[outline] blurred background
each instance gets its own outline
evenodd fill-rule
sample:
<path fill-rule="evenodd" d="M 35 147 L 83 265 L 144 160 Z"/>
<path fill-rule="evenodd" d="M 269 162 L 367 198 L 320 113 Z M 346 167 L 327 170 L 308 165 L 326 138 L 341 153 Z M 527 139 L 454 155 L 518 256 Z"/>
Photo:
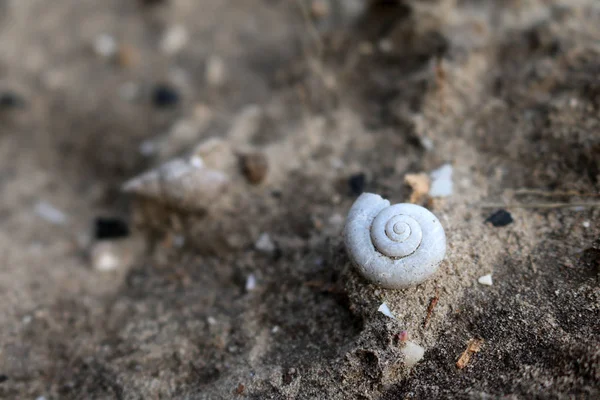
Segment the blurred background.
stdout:
<path fill-rule="evenodd" d="M 0 397 L 10 399 L 125 399 L 194 398 L 310 399 L 485 398 L 598 397 L 599 362 L 600 174 L 600 4 L 595 0 L 506 0 L 502 1 L 414 0 L 103 0 L 0 0 Z M 416 288 L 388 292 L 365 282 L 351 269 L 340 235 L 350 205 L 364 191 L 429 207 L 446 227 L 450 249 L 437 277 Z M 410 369 L 403 360 L 402 342 L 406 336 L 426 350 L 424 359 Z M 485 344 L 465 368 L 454 365 L 473 337 Z M 389 318 L 376 311 L 385 302 L 396 316 Z M 476 283 L 486 273 L 495 278 L 492 287 Z"/>

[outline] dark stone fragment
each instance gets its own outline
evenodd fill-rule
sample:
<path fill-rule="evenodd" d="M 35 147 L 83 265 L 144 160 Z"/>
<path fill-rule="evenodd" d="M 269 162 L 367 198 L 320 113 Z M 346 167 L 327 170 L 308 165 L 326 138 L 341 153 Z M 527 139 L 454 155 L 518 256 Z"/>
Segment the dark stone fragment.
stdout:
<path fill-rule="evenodd" d="M 118 218 L 102 217 L 97 217 L 95 221 L 95 238 L 99 240 L 105 240 L 116 239 L 125 237 L 129 236 L 130 232 L 127 222 L 123 220 Z"/>
<path fill-rule="evenodd" d="M 152 101 L 155 106 L 159 108 L 170 108 L 175 106 L 179 104 L 180 100 L 180 96 L 179 92 L 175 89 L 169 86 L 165 85 L 157 85 L 154 90 L 152 97 Z"/>
<path fill-rule="evenodd" d="M 6 92 L 0 93 L 0 109 L 6 109 L 23 107 L 25 105 L 25 101 L 21 97 L 15 93 L 6 91 Z"/>
<path fill-rule="evenodd" d="M 366 177 L 364 173 L 359 173 L 351 176 L 348 181 L 349 187 L 353 195 L 359 195 L 363 193 L 366 185 Z"/>
<path fill-rule="evenodd" d="M 7 375 L 3 374 L 0 374 L 0 383 L 2 383 L 8 380 L 9 379 Z"/>
<path fill-rule="evenodd" d="M 507 225 L 513 222 L 513 218 L 509 212 L 503 209 L 497 211 L 488 217 L 485 221 L 490 223 L 496 227 L 502 227 Z"/>

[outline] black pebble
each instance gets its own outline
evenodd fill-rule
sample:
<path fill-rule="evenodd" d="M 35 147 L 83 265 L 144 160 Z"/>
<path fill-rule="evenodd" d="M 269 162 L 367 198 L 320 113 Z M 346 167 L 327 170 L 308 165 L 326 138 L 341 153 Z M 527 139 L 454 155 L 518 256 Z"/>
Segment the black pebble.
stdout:
<path fill-rule="evenodd" d="M 513 218 L 509 212 L 503 209 L 500 209 L 488 217 L 485 221 L 486 223 L 489 222 L 496 227 L 502 227 L 507 225 L 513 222 Z"/>
<path fill-rule="evenodd" d="M 166 85 L 157 85 L 154 90 L 152 97 L 152 101 L 155 106 L 161 108 L 168 108 L 173 107 L 179 104 L 180 100 L 180 96 L 179 92 L 175 89 Z"/>
<path fill-rule="evenodd" d="M 363 193 L 366 185 L 366 177 L 364 173 L 359 173 L 351 176 L 350 177 L 348 181 L 349 186 L 351 191 L 354 195 L 359 195 Z"/>
<path fill-rule="evenodd" d="M 25 101 L 18 95 L 12 92 L 4 92 L 0 94 L 0 109 L 4 109 L 15 108 L 23 107 L 25 105 Z"/>
<path fill-rule="evenodd" d="M 9 379 L 7 375 L 3 374 L 0 374 L 0 383 L 2 383 L 8 380 Z"/>
<path fill-rule="evenodd" d="M 130 232 L 127 222 L 121 219 L 117 218 L 97 217 L 95 221 L 95 238 L 99 240 L 112 239 L 116 239 L 125 237 L 129 236 Z"/>

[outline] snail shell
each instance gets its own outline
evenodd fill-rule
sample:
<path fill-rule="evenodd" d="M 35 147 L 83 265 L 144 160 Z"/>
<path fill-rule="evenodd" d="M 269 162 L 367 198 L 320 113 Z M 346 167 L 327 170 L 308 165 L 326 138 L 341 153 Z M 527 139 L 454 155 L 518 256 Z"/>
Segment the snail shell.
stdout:
<path fill-rule="evenodd" d="M 445 256 L 446 246 L 445 232 L 439 220 L 428 210 L 420 206 L 412 204 L 400 204 L 390 205 L 389 201 L 376 194 L 364 193 L 355 201 L 349 212 L 344 230 L 344 239 L 348 254 L 363 276 L 369 280 L 385 288 L 398 289 L 421 283 L 434 273 Z"/>

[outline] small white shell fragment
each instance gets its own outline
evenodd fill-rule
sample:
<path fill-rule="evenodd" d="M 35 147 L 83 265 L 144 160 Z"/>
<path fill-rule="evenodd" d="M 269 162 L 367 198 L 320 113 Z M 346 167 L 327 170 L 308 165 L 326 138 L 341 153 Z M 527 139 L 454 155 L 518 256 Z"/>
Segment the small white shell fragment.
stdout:
<path fill-rule="evenodd" d="M 66 214 L 49 203 L 44 201 L 39 201 L 36 205 L 34 210 L 37 215 L 47 221 L 53 224 L 58 225 L 63 225 L 67 222 L 68 218 Z"/>
<path fill-rule="evenodd" d="M 401 350 L 405 358 L 404 361 L 405 365 L 409 367 L 413 367 L 415 365 L 423 358 L 425 351 L 423 347 L 415 343 L 407 340 Z"/>
<path fill-rule="evenodd" d="M 276 246 L 275 245 L 271 239 L 269 234 L 267 233 L 262 233 L 259 237 L 255 244 L 255 248 L 260 251 L 267 253 L 271 253 L 275 251 L 276 250 Z"/>
<path fill-rule="evenodd" d="M 171 55 L 175 54 L 185 47 L 188 41 L 189 37 L 188 32 L 184 25 L 174 25 L 167 30 L 162 39 L 160 45 L 161 50 L 166 54 Z"/>
<path fill-rule="evenodd" d="M 107 58 L 113 57 L 116 53 L 118 49 L 118 45 L 114 37 L 108 34 L 104 33 L 96 37 L 93 44 L 94 51 L 97 55 L 102 57 Z"/>
<path fill-rule="evenodd" d="M 453 194 L 453 184 L 452 180 L 453 168 L 451 164 L 446 164 L 441 167 L 431 172 L 430 176 L 431 178 L 431 184 L 429 194 L 432 197 L 445 197 L 449 196 Z"/>
<path fill-rule="evenodd" d="M 392 289 L 400 289 L 421 283 L 435 273 L 445 256 L 446 248 L 446 236 L 443 228 L 436 216 L 426 209 L 417 205 L 404 203 L 392 205 L 380 196 L 364 192 L 355 202 L 349 212 L 344 230 L 344 240 L 349 257 L 364 277 L 382 287 Z"/>
<path fill-rule="evenodd" d="M 386 303 L 384 301 L 379 307 L 377 311 L 392 319 L 396 319 L 396 318 L 391 311 Z"/>
<path fill-rule="evenodd" d="M 478 283 L 484 285 L 488 286 L 492 286 L 493 285 L 492 276 L 491 274 L 487 274 L 487 275 L 482 276 L 479 278 L 478 279 Z"/>
<path fill-rule="evenodd" d="M 249 274 L 246 280 L 245 289 L 248 292 L 252 291 L 256 289 L 257 283 L 256 278 L 254 274 Z"/>
<path fill-rule="evenodd" d="M 123 186 L 124 191 L 155 199 L 161 202 L 186 209 L 205 209 L 212 205 L 220 196 L 229 182 L 228 176 L 219 171 L 203 168 L 198 168 L 184 159 L 175 159 L 126 182 Z"/>

